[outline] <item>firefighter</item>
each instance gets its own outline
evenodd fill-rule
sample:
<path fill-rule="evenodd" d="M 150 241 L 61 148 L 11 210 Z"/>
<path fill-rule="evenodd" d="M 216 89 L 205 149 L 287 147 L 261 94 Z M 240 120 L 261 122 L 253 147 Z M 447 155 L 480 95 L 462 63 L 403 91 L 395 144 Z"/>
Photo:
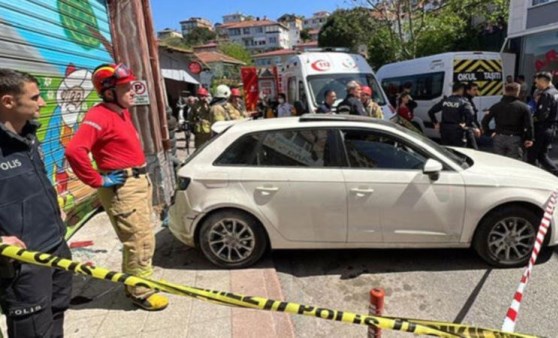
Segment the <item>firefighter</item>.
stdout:
<path fill-rule="evenodd" d="M 247 114 L 244 108 L 242 102 L 242 96 L 238 88 L 232 88 L 228 103 L 224 107 L 227 111 L 229 115 L 230 119 L 234 120 L 246 118 Z"/>
<path fill-rule="evenodd" d="M 194 104 L 189 115 L 189 123 L 191 127 L 195 137 L 194 141 L 196 150 L 200 147 L 211 138 L 211 122 L 209 102 L 208 97 L 209 94 L 206 88 L 200 87 L 197 92 L 198 101 Z"/>
<path fill-rule="evenodd" d="M 119 239 L 123 245 L 123 272 L 148 279 L 153 273 L 152 260 L 155 248 L 155 238 L 151 221 L 152 207 L 152 186 L 146 167 L 146 162 L 138 132 L 134 126 L 128 109 L 132 106 L 134 93 L 131 83 L 136 78 L 124 64 L 103 64 L 95 69 L 92 76 L 93 86 L 104 102 L 91 108 L 86 114 L 82 124 L 66 148 L 66 156 L 74 172 L 82 182 L 98 190 L 100 200 L 109 217 Z M 162 310 L 168 306 L 168 298 L 144 286 L 126 287 L 125 292 L 135 306 L 148 311 Z M 97 165 L 98 171 L 93 168 L 89 155 L 91 153 Z"/>
<path fill-rule="evenodd" d="M 231 115 L 230 117 L 228 110 L 224 107 L 227 105 L 229 97 L 231 96 L 231 92 L 230 88 L 226 85 L 222 84 L 222 85 L 217 86 L 214 96 L 210 104 L 210 123 L 212 126 L 215 122 L 220 121 L 231 120 Z"/>
<path fill-rule="evenodd" d="M 384 117 L 381 107 L 372 99 L 373 93 L 372 89 L 368 86 L 361 86 L 361 100 L 364 106 L 364 108 L 368 116 L 379 119 L 383 119 Z"/>

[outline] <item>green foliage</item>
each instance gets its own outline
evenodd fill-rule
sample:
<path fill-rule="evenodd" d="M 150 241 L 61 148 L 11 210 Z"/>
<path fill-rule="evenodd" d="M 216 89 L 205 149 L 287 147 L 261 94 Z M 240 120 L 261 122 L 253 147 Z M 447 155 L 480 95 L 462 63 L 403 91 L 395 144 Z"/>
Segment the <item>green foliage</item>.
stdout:
<path fill-rule="evenodd" d="M 307 28 L 300 31 L 300 37 L 301 41 L 306 42 L 311 40 L 310 29 Z"/>
<path fill-rule="evenodd" d="M 203 27 L 197 27 L 188 32 L 190 33 L 183 37 L 187 45 L 191 46 L 202 45 L 207 43 L 212 40 L 214 40 L 217 36 L 215 32 Z"/>
<path fill-rule="evenodd" d="M 440 1 L 424 0 L 418 2 L 411 0 L 351 0 L 355 5 L 354 9 L 334 12 L 320 32 L 319 45 L 347 47 L 353 50 L 360 44 L 368 44 L 369 61 L 375 68 L 387 63 L 429 55 L 453 51 L 476 50 L 497 50 L 503 41 L 509 10 L 510 0 L 444 0 L 439 6 Z M 491 33 L 485 28 L 495 28 L 496 33 Z"/>
<path fill-rule="evenodd" d="M 219 45 L 219 48 L 222 53 L 234 58 L 243 62 L 247 65 L 252 65 L 252 58 L 250 52 L 243 46 L 239 44 L 235 43 L 224 43 Z"/>
<path fill-rule="evenodd" d="M 333 12 L 321 29 L 318 36 L 318 45 L 321 47 L 345 47 L 355 52 L 360 44 L 369 44 L 371 33 L 378 24 L 371 18 L 369 9 L 359 7 L 347 10 L 341 9 Z"/>
<path fill-rule="evenodd" d="M 169 37 L 160 41 L 164 45 L 166 45 L 181 48 L 185 49 L 189 49 L 190 47 L 183 38 L 179 37 Z"/>

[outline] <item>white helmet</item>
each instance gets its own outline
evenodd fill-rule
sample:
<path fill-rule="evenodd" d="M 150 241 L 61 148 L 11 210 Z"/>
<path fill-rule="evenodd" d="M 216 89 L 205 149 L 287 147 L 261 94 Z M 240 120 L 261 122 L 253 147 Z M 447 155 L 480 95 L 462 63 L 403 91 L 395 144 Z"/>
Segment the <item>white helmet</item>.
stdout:
<path fill-rule="evenodd" d="M 229 98 L 231 94 L 231 90 L 230 89 L 227 85 L 222 84 L 218 86 L 217 86 L 214 97 L 219 98 L 227 99 Z"/>

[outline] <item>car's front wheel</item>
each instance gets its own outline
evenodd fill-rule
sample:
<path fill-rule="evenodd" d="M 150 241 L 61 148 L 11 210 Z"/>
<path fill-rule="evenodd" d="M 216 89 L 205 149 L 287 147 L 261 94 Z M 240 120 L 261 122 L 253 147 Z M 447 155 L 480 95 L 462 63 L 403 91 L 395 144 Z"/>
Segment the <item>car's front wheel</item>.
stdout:
<path fill-rule="evenodd" d="M 473 245 L 478 254 L 489 264 L 498 267 L 516 267 L 526 265 L 533 249 L 539 224 L 542 216 L 526 208 L 520 207 L 506 207 L 495 211 L 485 217 L 481 222 L 474 239 Z"/>
<path fill-rule="evenodd" d="M 259 222 L 251 216 L 243 212 L 234 210 L 225 210 L 216 212 L 203 221 L 200 231 L 199 240 L 199 244 L 202 251 L 206 258 L 216 265 L 225 268 L 245 268 L 257 262 L 263 255 L 267 246 L 267 240 L 263 229 Z"/>

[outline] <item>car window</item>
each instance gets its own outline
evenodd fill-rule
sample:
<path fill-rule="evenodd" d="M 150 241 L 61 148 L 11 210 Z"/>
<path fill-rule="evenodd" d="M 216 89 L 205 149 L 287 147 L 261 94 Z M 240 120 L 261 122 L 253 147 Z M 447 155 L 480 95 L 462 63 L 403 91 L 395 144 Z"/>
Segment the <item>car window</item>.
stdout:
<path fill-rule="evenodd" d="M 223 152 L 214 164 L 219 165 L 237 165 L 273 167 L 310 167 L 314 168 L 334 166 L 340 166 L 339 161 L 336 131 L 325 129 L 300 129 L 296 130 L 287 130 L 269 131 L 242 136 Z"/>
<path fill-rule="evenodd" d="M 262 166 L 301 167 L 320 167 L 337 166 L 335 151 L 335 143 L 336 139 L 334 130 L 322 129 L 300 129 L 298 130 L 288 130 L 268 132 L 262 140 L 257 156 L 257 165 Z"/>
<path fill-rule="evenodd" d="M 422 169 L 427 159 L 428 158 L 402 140 L 394 136 L 369 130 L 343 130 L 342 134 L 348 160 L 351 168 L 386 169 L 409 170 L 417 170 Z"/>
<path fill-rule="evenodd" d="M 234 142 L 231 146 L 227 148 L 215 162 L 216 165 L 256 165 L 256 154 L 262 134 L 260 133 L 256 133 L 243 136 Z"/>

